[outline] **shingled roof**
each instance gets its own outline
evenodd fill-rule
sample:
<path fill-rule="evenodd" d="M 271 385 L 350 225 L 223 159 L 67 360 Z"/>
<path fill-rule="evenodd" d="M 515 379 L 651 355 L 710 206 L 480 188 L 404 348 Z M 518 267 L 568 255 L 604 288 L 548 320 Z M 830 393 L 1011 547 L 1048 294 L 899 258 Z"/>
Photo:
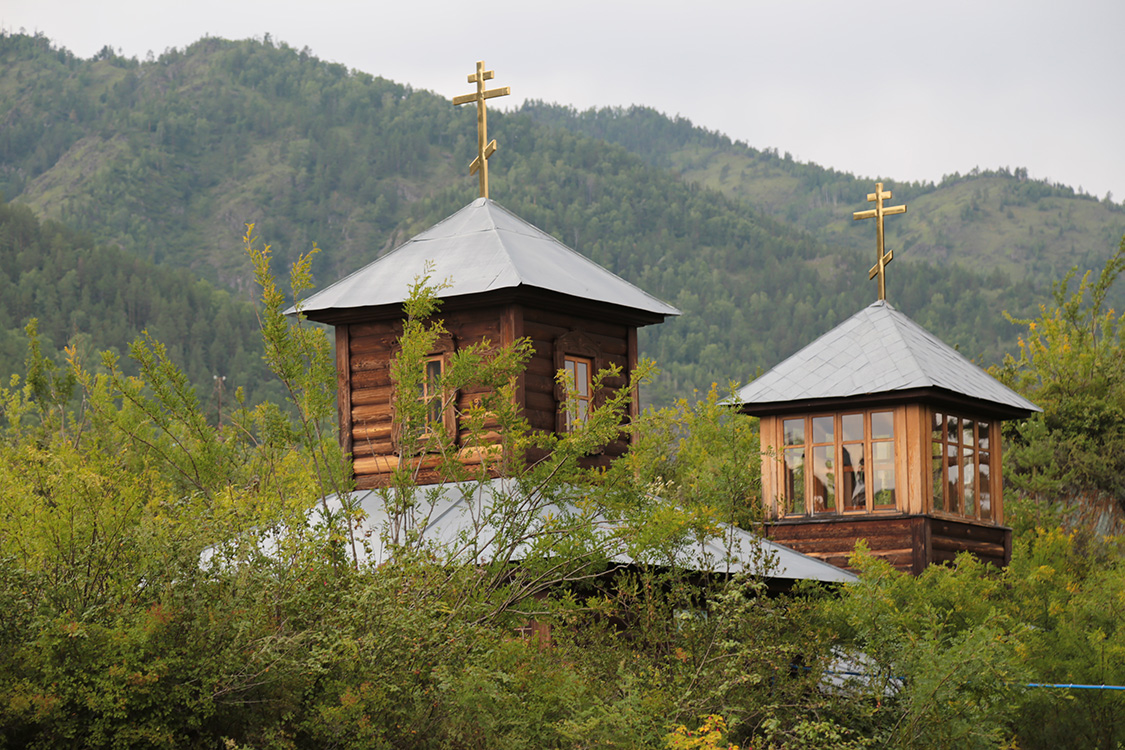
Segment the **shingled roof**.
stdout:
<path fill-rule="evenodd" d="M 765 408 L 776 408 L 787 403 L 856 398 L 881 394 L 924 392 L 980 402 L 1012 417 L 1025 416 L 1042 409 L 1002 384 L 886 302 L 879 301 L 862 310 L 740 390 L 734 401 L 744 406 L 744 411 L 754 414 Z"/>
<path fill-rule="evenodd" d="M 654 322 L 668 316 L 680 315 L 679 311 L 591 261 L 489 199 L 481 198 L 411 239 L 388 254 L 309 297 L 302 305 L 302 312 L 315 321 L 332 311 L 401 304 L 414 280 L 429 273 L 436 284 L 446 280 L 448 286 L 439 293 L 443 299 L 523 287 L 611 305 L 655 317 Z"/>

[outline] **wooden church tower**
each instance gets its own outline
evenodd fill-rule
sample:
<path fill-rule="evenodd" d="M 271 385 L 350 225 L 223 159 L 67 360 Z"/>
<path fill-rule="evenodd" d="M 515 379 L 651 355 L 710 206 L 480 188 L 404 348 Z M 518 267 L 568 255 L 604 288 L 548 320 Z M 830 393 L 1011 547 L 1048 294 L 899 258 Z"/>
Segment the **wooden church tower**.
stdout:
<path fill-rule="evenodd" d="M 345 450 L 352 454 L 357 488 L 385 487 L 399 462 L 393 426 L 390 366 L 402 328 L 403 304 L 411 284 L 425 275 L 450 284 L 440 292 L 443 302 L 440 315 L 450 335 L 439 339 L 428 359 L 427 368 L 439 373 L 455 350 L 486 340 L 501 347 L 527 336 L 535 351 L 516 387 L 516 400 L 533 430 L 565 431 L 570 416 L 562 411 L 566 395 L 554 375 L 564 369 L 573 378 L 579 413 L 598 397 L 592 390 L 593 375 L 612 364 L 621 368 L 621 382 L 606 384 L 611 388 L 626 384 L 637 363 L 637 328 L 680 314 L 677 309 L 640 290 L 498 205 L 488 197 L 487 159 L 496 149 L 496 141 L 487 142 L 483 100 L 508 93 L 508 88 L 484 90 L 484 82 L 493 76 L 480 61 L 468 82 L 477 84 L 477 93 L 454 98 L 454 104 L 477 102 L 479 150 L 469 169 L 480 176 L 481 197 L 376 261 L 309 297 L 300 308 L 309 319 L 335 326 L 340 434 Z M 461 436 L 456 414 L 468 407 L 474 394 L 458 393 L 455 406 L 441 417 L 456 446 Z M 481 461 L 480 452 L 464 448 L 457 458 L 467 465 Z M 441 480 L 423 461 L 418 481 L 427 483 Z M 624 451 L 625 445 L 609 445 L 599 460 L 607 461 Z"/>
<path fill-rule="evenodd" d="M 879 259 L 870 276 L 879 278 L 879 299 L 740 390 L 736 399 L 744 413 L 760 417 L 763 498 L 771 539 L 844 568 L 856 541 L 863 538 L 872 552 L 902 570 L 918 574 L 930 563 L 951 561 L 963 550 L 1002 567 L 1011 559 L 1011 529 L 1004 525 L 1000 424 L 1003 419 L 1023 418 L 1040 409 L 987 374 L 886 302 L 884 270 L 892 255 L 883 251 L 883 216 L 906 211 L 904 206 L 884 208 L 881 201 L 892 196 L 880 183 L 868 199 L 876 202 L 876 209 L 857 213 L 855 219 L 877 217 Z"/>

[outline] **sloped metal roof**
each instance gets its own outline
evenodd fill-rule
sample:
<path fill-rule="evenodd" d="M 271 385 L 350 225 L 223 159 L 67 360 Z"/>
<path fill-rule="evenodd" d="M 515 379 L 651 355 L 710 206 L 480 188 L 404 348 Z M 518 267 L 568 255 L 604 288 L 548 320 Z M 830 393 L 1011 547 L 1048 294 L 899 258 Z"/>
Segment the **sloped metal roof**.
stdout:
<path fill-rule="evenodd" d="M 940 389 L 956 395 L 975 399 L 1016 411 L 1029 413 L 1042 410 L 993 378 L 966 358 L 884 301 L 878 301 L 853 316 L 739 390 L 734 402 L 747 406 L 819 399 L 849 398 L 917 389 Z"/>
<path fill-rule="evenodd" d="M 414 504 L 416 520 L 410 530 L 423 543 L 436 545 L 467 563 L 493 558 L 500 533 L 489 511 L 497 501 L 506 502 L 514 497 L 519 505 L 536 506 L 535 518 L 525 519 L 527 536 L 548 530 L 553 522 L 576 514 L 594 527 L 596 533 L 607 538 L 616 530 L 616 524 L 597 515 L 585 516 L 566 500 L 524 503 L 515 482 L 501 478 L 480 483 L 451 483 L 435 487 L 418 488 Z M 811 580 L 840 583 L 859 580 L 856 575 L 741 529 L 724 525 L 721 536 L 683 545 L 675 561 L 691 570 L 730 573 L 748 573 L 772 579 Z M 392 525 L 403 521 L 389 516 L 379 490 L 354 493 L 365 518 L 357 533 L 363 542 L 362 562 L 384 563 L 392 557 L 384 542 L 394 533 Z M 625 552 L 619 550 L 610 556 L 613 562 L 624 564 L 637 562 Z M 512 560 L 520 560 L 531 545 L 530 541 L 517 548 Z M 340 508 L 339 499 L 334 496 L 328 501 L 334 512 Z M 405 535 L 406 527 L 398 530 Z"/>
<path fill-rule="evenodd" d="M 318 312 L 402 303 L 415 280 L 428 274 L 434 283 L 449 282 L 439 294 L 444 299 L 524 286 L 665 316 L 679 316 L 680 311 L 627 282 L 487 198 L 478 198 L 466 207 L 414 237 L 386 255 L 309 297 L 302 305 L 302 312 L 315 320 Z"/>

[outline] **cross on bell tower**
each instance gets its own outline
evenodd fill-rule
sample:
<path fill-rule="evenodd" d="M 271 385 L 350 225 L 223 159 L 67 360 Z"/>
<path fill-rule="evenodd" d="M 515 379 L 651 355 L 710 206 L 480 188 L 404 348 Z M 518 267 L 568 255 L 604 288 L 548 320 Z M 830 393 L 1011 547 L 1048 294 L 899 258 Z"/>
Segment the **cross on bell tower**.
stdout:
<path fill-rule="evenodd" d="M 510 86 L 488 90 L 485 89 L 485 81 L 494 78 L 494 71 L 486 71 L 484 61 L 477 61 L 476 72 L 467 76 L 468 83 L 476 83 L 477 89 L 475 93 L 456 96 L 452 101 L 455 106 L 473 102 L 477 103 L 478 139 L 478 155 L 470 164 L 470 174 L 479 174 L 480 197 L 488 198 L 488 179 L 487 160 L 498 148 L 495 140 L 487 141 L 487 131 L 485 99 L 510 95 Z"/>
<path fill-rule="evenodd" d="M 853 220 L 861 220 L 875 217 L 877 226 L 877 263 L 869 270 L 869 279 L 874 279 L 878 274 L 879 300 L 886 300 L 885 277 L 885 267 L 893 258 L 893 250 L 886 254 L 884 240 L 884 216 L 906 213 L 907 205 L 884 207 L 883 201 L 892 199 L 892 191 L 883 189 L 883 183 L 876 184 L 876 192 L 867 195 L 867 201 L 877 203 L 875 208 L 853 213 Z"/>

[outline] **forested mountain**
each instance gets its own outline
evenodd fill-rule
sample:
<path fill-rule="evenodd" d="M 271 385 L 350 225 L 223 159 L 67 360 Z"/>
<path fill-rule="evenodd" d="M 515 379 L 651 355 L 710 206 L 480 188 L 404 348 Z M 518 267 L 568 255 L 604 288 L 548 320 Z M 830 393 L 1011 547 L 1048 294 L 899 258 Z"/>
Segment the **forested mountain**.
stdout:
<path fill-rule="evenodd" d="M 283 264 L 316 242 L 322 249 L 313 267 L 320 283 L 330 283 L 467 203 L 475 196 L 476 182 L 465 173 L 475 146 L 475 117 L 432 94 L 320 61 L 309 53 L 269 42 L 208 39 L 144 62 L 116 57 L 109 48 L 89 61 L 79 59 L 38 36 L 0 36 L 0 187 L 6 196 L 144 262 L 187 269 L 244 299 L 252 295 L 250 267 L 239 246 L 245 222 L 255 222 Z M 875 298 L 865 274 L 873 256 L 874 228 L 853 225 L 848 212 L 862 208 L 871 185 L 847 175 L 798 164 L 644 110 L 577 115 L 559 107 L 529 106 L 522 112 L 494 114 L 489 123 L 501 149 L 491 163 L 494 199 L 622 276 L 683 309 L 684 317 L 642 332 L 642 352 L 655 358 L 664 373 L 645 394 L 654 401 L 753 376 Z M 1009 264 L 977 262 L 958 224 L 919 203 L 957 187 L 894 186 L 896 199 L 912 201 L 909 219 L 944 235 L 948 253 L 890 267 L 889 297 L 896 306 L 971 356 L 995 360 L 1014 343 L 1014 330 L 1000 312 L 1028 313 L 1044 295 L 1053 273 L 1085 258 L 1107 257 L 1117 241 L 1069 255 L 1046 253 L 1058 212 L 1092 236 L 1111 235 L 1121 209 L 1014 177 L 991 178 L 1030 190 L 1025 205 L 1010 204 L 1005 210 L 1041 220 L 1029 232 L 1044 239 L 1034 259 Z M 98 326 L 70 323 L 69 332 L 89 332 L 100 347 L 121 344 L 98 339 Z M 902 232 L 919 232 L 906 257 L 929 236 L 903 225 Z M 1027 279 L 1022 270 L 1039 263 L 1044 272 Z M 964 183 L 984 191 L 979 177 Z M 189 342 L 172 341 L 190 356 Z M 44 313 L 21 308 L 18 317 Z M 19 369 L 8 357 L 1 369 Z"/>
<path fill-rule="evenodd" d="M 1016 279 L 1049 284 L 1075 265 L 1085 269 L 1102 266 L 1125 231 L 1125 206 L 1108 196 L 1102 200 L 1071 187 L 1028 178 L 1026 167 L 1005 167 L 946 175 L 940 183 L 898 183 L 884 177 L 858 177 L 811 163 L 801 163 L 775 149 L 758 150 L 746 144 L 643 107 L 609 108 L 580 112 L 564 106 L 530 101 L 520 110 L 538 122 L 619 144 L 652 164 L 672 171 L 684 178 L 743 200 L 769 215 L 809 231 L 829 246 L 871 249 L 870 229 L 853 221 L 850 213 L 861 208 L 876 179 L 893 184 L 896 202 L 909 202 L 910 212 L 894 219 L 893 234 L 899 260 L 941 263 L 951 260 L 986 271 L 1001 270 Z"/>
<path fill-rule="evenodd" d="M 127 357 L 130 343 L 146 331 L 154 340 L 164 343 L 171 358 L 201 387 L 200 399 L 217 419 L 223 396 L 219 389 L 227 383 L 243 385 L 248 401 L 281 400 L 280 384 L 266 375 L 256 316 L 252 304 L 199 278 L 186 269 L 160 267 L 113 247 L 97 246 L 90 238 L 53 221 L 40 222 L 26 206 L 0 204 L 0 361 L 10 372 L 22 372 L 28 344 L 23 329 L 28 320 L 36 317 L 42 348 L 49 352 L 59 352 L 65 344 L 73 346 L 87 368 L 99 369 L 99 350 L 108 350 L 121 357 L 124 371 L 131 374 L 136 371 Z M 233 393 L 226 394 L 228 407 L 233 403 Z"/>

